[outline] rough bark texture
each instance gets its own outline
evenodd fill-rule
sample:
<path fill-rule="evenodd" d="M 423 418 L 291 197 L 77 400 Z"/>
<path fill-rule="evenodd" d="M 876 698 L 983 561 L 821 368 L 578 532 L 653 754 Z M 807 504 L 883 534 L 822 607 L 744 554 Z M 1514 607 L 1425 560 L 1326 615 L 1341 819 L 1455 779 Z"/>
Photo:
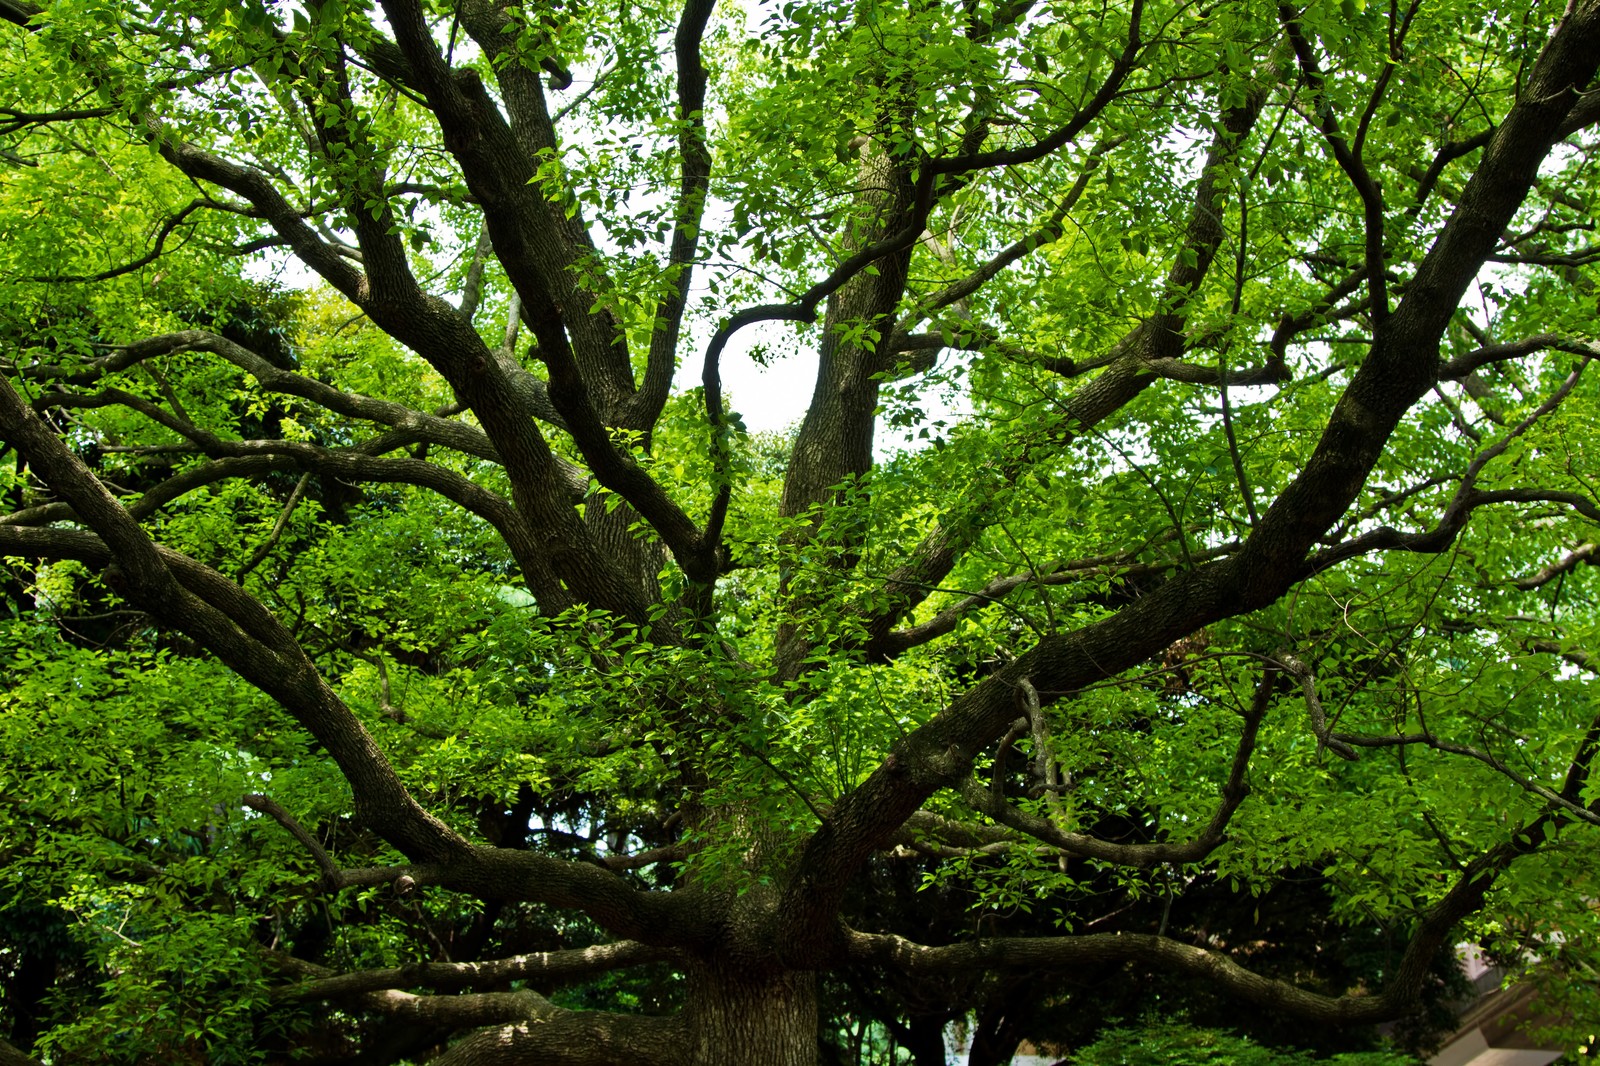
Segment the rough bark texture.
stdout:
<path fill-rule="evenodd" d="M 755 1061 L 783 1066 L 810 1066 L 817 1061 L 817 1021 L 816 974 L 765 967 L 754 968 L 726 959 L 708 958 L 689 966 L 689 1005 L 686 1020 L 694 1036 L 690 1061 L 708 1066 L 738 1066 Z"/>
<path fill-rule="evenodd" d="M 827 300 L 814 393 L 794 443 L 784 482 L 781 515 L 804 522 L 791 539 L 796 543 L 813 543 L 830 503 L 846 499 L 870 470 L 879 391 L 879 374 L 907 278 L 913 247 L 908 246 L 872 263 L 871 269 L 852 278 Z M 903 165 L 870 140 L 861 146 L 854 217 L 845 247 L 850 253 L 921 222 L 913 218 L 912 190 Z M 831 574 L 848 571 L 859 549 L 861 530 L 830 530 L 804 575 L 789 574 L 789 585 L 826 582 Z M 781 681 L 796 677 L 811 644 L 799 625 L 787 624 L 778 630 L 774 674 Z M 815 598 L 801 593 L 795 611 L 804 615 Z"/>

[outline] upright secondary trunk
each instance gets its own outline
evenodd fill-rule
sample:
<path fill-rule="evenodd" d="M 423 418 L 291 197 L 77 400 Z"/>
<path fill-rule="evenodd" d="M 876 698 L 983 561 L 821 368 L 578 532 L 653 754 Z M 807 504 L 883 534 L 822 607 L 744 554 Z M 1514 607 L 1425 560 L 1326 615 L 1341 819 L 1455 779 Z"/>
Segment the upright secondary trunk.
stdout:
<path fill-rule="evenodd" d="M 816 974 L 740 965 L 722 958 L 698 961 L 689 971 L 687 1015 L 694 1045 L 690 1059 L 698 1066 L 816 1066 L 818 1047 Z"/>
<path fill-rule="evenodd" d="M 855 275 L 828 299 L 814 393 L 794 443 L 779 512 L 784 518 L 811 518 L 785 538 L 795 544 L 826 536 L 825 551 L 814 553 L 811 575 L 786 571 L 780 578 L 797 617 L 810 613 L 825 596 L 803 590 L 807 582 L 824 584 L 853 568 L 864 531 L 859 525 L 823 532 L 821 511 L 844 500 L 843 485 L 870 472 L 879 387 L 878 372 L 886 365 L 884 352 L 895 328 L 897 310 L 905 290 L 912 253 L 910 246 L 875 261 L 873 272 Z M 913 190 L 905 167 L 870 140 L 861 149 L 854 217 L 843 247 L 853 252 L 906 227 L 912 219 Z M 811 647 L 799 618 L 779 624 L 773 676 L 781 682 L 796 678 Z"/>

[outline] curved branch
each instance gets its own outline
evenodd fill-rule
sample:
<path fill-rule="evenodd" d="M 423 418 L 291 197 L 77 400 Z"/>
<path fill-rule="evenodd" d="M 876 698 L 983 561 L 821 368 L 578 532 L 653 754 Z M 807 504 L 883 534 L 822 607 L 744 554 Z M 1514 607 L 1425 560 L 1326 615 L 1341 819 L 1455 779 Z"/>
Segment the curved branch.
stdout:
<path fill-rule="evenodd" d="M 711 339 L 704 355 L 702 381 L 709 405 L 712 395 L 721 403 L 720 358 L 731 336 L 747 326 L 766 321 L 812 322 L 823 301 L 876 261 L 912 246 L 922 237 L 940 178 L 967 174 L 977 170 L 1017 165 L 1041 159 L 1070 143 L 1117 97 L 1140 51 L 1140 26 L 1144 0 L 1133 0 L 1127 43 L 1093 98 L 1058 129 L 1031 146 L 940 158 L 926 161 L 919 166 L 915 202 L 908 225 L 868 245 L 837 265 L 831 273 L 792 301 L 746 308 L 725 319 Z"/>
<path fill-rule="evenodd" d="M 1526 577 L 1517 579 L 1512 583 L 1515 588 L 1526 591 L 1542 587 L 1557 578 L 1573 570 L 1581 564 L 1596 565 L 1596 553 L 1600 551 L 1600 542 L 1586 542 L 1567 554 L 1561 559 Z"/>
<path fill-rule="evenodd" d="M 1119 865 L 1147 869 L 1166 863 L 1192 863 L 1204 859 L 1224 841 L 1228 823 L 1251 790 L 1245 780 L 1261 723 L 1271 702 L 1276 679 L 1273 669 L 1267 670 L 1244 717 L 1244 723 L 1227 779 L 1221 789 L 1222 800 L 1207 824 L 1195 838 L 1183 843 L 1117 844 L 1091 835 L 1063 830 L 1048 819 L 1029 814 L 1007 804 L 993 787 L 985 788 L 969 777 L 960 789 L 963 799 L 974 809 L 1008 827 L 1069 854 Z"/>
<path fill-rule="evenodd" d="M 1291 984 L 1257 975 L 1220 953 L 1153 934 L 1105 933 L 1063 937 L 995 938 L 934 947 L 920 945 L 894 934 L 872 934 L 850 931 L 846 949 L 850 961 L 891 968 L 914 975 L 936 975 L 991 970 L 1051 971 L 1076 969 L 1097 964 L 1141 963 L 1203 979 L 1227 995 L 1324 1024 L 1360 1024 L 1389 1020 L 1406 1012 L 1418 992 L 1332 997 L 1310 992 Z"/>
<path fill-rule="evenodd" d="M 417 806 L 365 729 L 331 691 L 272 614 L 220 573 L 182 554 L 152 544 L 157 561 L 190 593 L 177 613 L 131 589 L 129 597 L 167 625 L 206 642 L 230 668 L 277 701 L 325 745 L 352 785 L 359 817 L 406 853 L 429 858 L 411 866 L 339 870 L 331 888 L 409 882 L 409 886 L 434 885 L 476 894 L 480 899 L 539 902 L 583 912 L 617 935 L 669 946 L 697 945 L 711 930 L 709 899 L 637 890 L 607 868 L 520 850 L 471 845 Z M 0 554 L 78 560 L 100 568 L 121 562 L 106 542 L 91 532 L 0 526 Z M 212 619 L 225 608 L 227 639 L 212 629 Z M 270 647 L 279 650 L 269 660 L 263 653 Z"/>
<path fill-rule="evenodd" d="M 76 372 L 43 367 L 32 370 L 29 376 L 81 385 L 91 384 L 108 373 L 124 370 L 157 356 L 185 352 L 213 353 L 248 374 L 268 391 L 299 397 L 335 413 L 408 431 L 427 441 L 497 463 L 502 459 L 483 431 L 461 422 L 425 413 L 399 403 L 340 390 L 315 379 L 283 369 L 244 346 L 204 330 L 185 330 L 149 338 L 126 346 Z"/>
<path fill-rule="evenodd" d="M 1484 346 L 1471 352 L 1439 364 L 1438 375 L 1441 380 L 1462 380 L 1486 365 L 1522 358 L 1547 349 L 1557 349 L 1588 358 L 1600 358 L 1600 347 L 1571 338 L 1566 338 L 1556 334 L 1539 334 L 1516 341 Z"/>
<path fill-rule="evenodd" d="M 148 136 L 162 156 L 188 177 L 225 188 L 248 201 L 286 242 L 297 257 L 359 307 L 366 302 L 369 291 L 366 277 L 349 263 L 338 249 L 323 240 L 262 171 L 232 163 L 217 155 L 179 138 L 157 117 L 147 115 L 142 119 Z"/>
<path fill-rule="evenodd" d="M 60 439 L 27 406 L 4 378 L 0 378 L 0 436 L 23 452 L 35 472 L 66 501 L 97 536 L 66 531 L 0 527 L 0 541 L 36 539 L 55 544 L 66 538 L 77 540 L 80 549 L 102 554 L 101 564 L 115 563 L 107 578 L 112 587 L 165 624 L 198 640 L 245 680 L 275 699 L 322 743 L 352 786 L 358 814 L 402 851 L 417 857 L 438 858 L 467 846 L 464 840 L 419 807 L 364 727 L 336 695 L 290 633 L 271 613 L 234 583 L 192 559 L 160 548 Z"/>
<path fill-rule="evenodd" d="M 578 263 L 593 267 L 594 249 L 580 225 L 546 200 L 533 155 L 518 134 L 555 144 L 541 92 L 517 62 L 503 64 L 497 76 L 513 121 L 509 123 L 475 71 L 452 71 L 430 34 L 421 5 L 411 0 L 385 0 L 384 9 L 400 50 L 427 97 L 446 143 L 481 206 L 496 253 L 521 297 L 524 316 L 549 375 L 548 395 L 598 482 L 623 498 L 652 526 L 691 580 L 708 583 L 718 576 L 722 561 L 715 547 L 658 482 L 615 439 L 603 416 L 614 417 L 634 392 L 631 363 L 623 333 L 600 295 L 580 287 Z M 460 347 L 441 344 L 443 331 L 459 333 L 459 316 L 445 304 L 455 322 L 446 321 L 431 304 L 420 314 L 417 296 L 408 292 L 404 302 L 382 315 L 372 308 L 374 322 L 433 361 L 473 408 L 502 452 L 538 449 L 540 466 L 549 465 L 548 445 L 530 439 L 508 398 L 502 381 L 481 373 L 481 341 L 462 336 Z M 563 574 L 586 598 L 652 630 L 661 626 L 650 620 L 635 582 L 593 547 L 592 537 L 574 516 L 563 515 L 562 533 L 590 556 Z M 488 53 L 510 42 L 497 36 L 504 13 L 489 14 L 482 5 L 468 4 L 461 8 L 464 22 Z M 533 494 L 537 478 L 529 478 L 524 493 Z"/>
<path fill-rule="evenodd" d="M 1080 386 L 1063 403 L 1055 426 L 1039 441 L 1026 442 L 1015 457 L 987 469 L 996 487 L 1012 483 L 1036 456 L 1040 442 L 1055 447 L 1094 426 L 1136 398 L 1162 372 L 1176 375 L 1189 369 L 1178 358 L 1183 349 L 1184 308 L 1208 272 L 1223 239 L 1221 189 L 1226 170 L 1255 126 L 1267 98 L 1267 86 L 1256 84 L 1243 103 L 1223 110 L 1197 184 L 1182 246 L 1194 256 L 1177 255 L 1169 270 L 1157 310 L 1118 340 L 1106 355 L 1104 372 Z M 970 495 L 944 515 L 909 556 L 871 596 L 865 628 L 867 655 L 874 659 L 890 658 L 902 651 L 891 637 L 892 626 L 937 588 L 969 547 L 987 526 L 988 491 Z"/>
<path fill-rule="evenodd" d="M 393 234 L 358 211 L 354 214 L 369 266 L 378 271 L 378 285 L 351 266 L 307 226 L 263 172 L 235 165 L 194 145 L 172 138 L 158 119 L 146 121 L 162 155 L 190 177 L 226 187 L 255 205 L 303 261 L 366 313 L 377 326 L 430 361 L 470 405 L 499 454 L 516 458 L 506 464 L 519 510 L 547 541 L 545 555 L 573 560 L 560 575 L 580 599 L 653 629 L 637 588 L 597 546 L 561 490 L 554 454 L 530 417 L 526 392 L 513 384 L 469 322 L 453 306 L 419 289 Z M 552 360 L 552 396 L 599 481 L 630 500 L 692 571 L 701 557 L 694 525 L 637 463 L 619 453 L 582 395 L 582 386 L 559 359 Z M 562 322 L 548 315 L 534 322 L 542 350 L 569 352 Z M 515 265 L 497 241 L 501 261 L 512 271 Z M 483 198 L 491 228 L 495 218 L 489 198 Z"/>
<path fill-rule="evenodd" d="M 1313 734 L 1317 739 L 1319 759 L 1323 748 L 1331 750 L 1347 761 L 1356 761 L 1358 757 L 1352 748 L 1343 740 L 1341 735 L 1330 733 L 1326 712 L 1316 690 L 1316 681 L 1314 673 L 1304 661 L 1285 651 L 1278 651 L 1274 657 L 1275 661 L 1299 683 L 1306 703 Z"/>
<path fill-rule="evenodd" d="M 322 874 L 325 882 L 330 883 L 336 880 L 340 871 L 337 865 L 326 850 L 314 836 L 304 829 L 288 810 L 271 798 L 261 794 L 247 794 L 240 798 L 244 806 L 270 816 L 294 837 L 309 852 Z"/>
<path fill-rule="evenodd" d="M 1300 25 L 1298 12 L 1289 4 L 1279 4 L 1279 16 L 1300 67 L 1303 82 L 1311 89 L 1317 106 L 1316 123 L 1335 159 L 1355 190 L 1363 205 L 1365 233 L 1365 277 L 1375 327 L 1381 328 L 1390 314 L 1383 240 L 1385 208 L 1382 191 L 1361 159 L 1361 144 L 1366 128 L 1366 117 L 1362 122 L 1354 150 L 1345 139 L 1325 91 L 1324 78 L 1310 44 Z M 1371 100 L 1374 105 L 1392 73 L 1390 65 L 1385 66 Z"/>
<path fill-rule="evenodd" d="M 289 522 L 302 499 L 310 482 L 310 474 L 304 474 L 298 481 L 265 540 L 254 549 L 249 557 L 240 567 L 236 579 L 240 581 L 268 557 L 281 538 Z"/>
<path fill-rule="evenodd" d="M 1394 550 L 1424 553 L 1439 552 L 1450 545 L 1476 507 L 1503 502 L 1551 502 L 1563 504 L 1600 523 L 1600 504 L 1578 493 L 1531 488 L 1478 491 L 1475 486 L 1478 477 L 1487 465 L 1569 396 L 1587 365 L 1585 361 L 1572 372 L 1557 391 L 1504 436 L 1475 456 L 1462 476 L 1457 490 L 1434 529 L 1409 534 L 1384 526 L 1305 558 L 1300 567 L 1302 577 L 1321 571 L 1347 559 L 1377 551 Z"/>
<path fill-rule="evenodd" d="M 37 275 L 25 279 L 34 282 L 49 284 L 90 283 L 105 281 L 134 272 L 153 262 L 161 256 L 166 240 L 176 228 L 187 220 L 190 215 L 201 208 L 214 206 L 209 200 L 195 200 L 165 221 L 157 231 L 153 245 L 147 253 L 123 265 L 88 275 Z"/>
<path fill-rule="evenodd" d="M 919 320 L 937 310 L 966 299 L 1007 267 L 1042 247 L 1058 240 L 1061 236 L 1064 220 L 1086 191 L 1089 181 L 1109 153 L 1128 139 L 1124 135 L 1105 139 L 1095 145 L 1089 153 L 1084 168 L 1048 220 L 1031 233 L 1005 248 L 966 276 L 918 302 L 915 311 L 902 320 L 901 329 L 907 331 Z"/>
<path fill-rule="evenodd" d="M 957 175 L 977 170 L 1024 164 L 1043 158 L 1071 142 L 1116 98 L 1128 76 L 1134 68 L 1142 46 L 1141 23 L 1144 7 L 1143 0 L 1134 0 L 1129 13 L 1129 26 L 1123 51 L 1117 56 L 1106 78 L 1090 101 L 1059 128 L 1031 145 L 1012 149 L 1001 149 L 931 160 L 926 167 L 931 173 L 941 175 Z"/>
<path fill-rule="evenodd" d="M 1152 934 L 1095 934 L 1050 938 L 991 938 L 931 948 L 897 936 L 865 933 L 841 927 L 840 950 L 851 961 L 891 967 L 913 974 L 940 974 L 978 970 L 1067 969 L 1090 963 L 1139 962 L 1205 979 L 1232 997 L 1325 1024 L 1363 1024 L 1395 1019 L 1414 1007 L 1436 955 L 1449 946 L 1456 923 L 1482 906 L 1486 895 L 1497 879 L 1516 859 L 1539 849 L 1548 815 L 1517 829 L 1509 839 L 1469 863 L 1446 895 L 1421 914 L 1403 954 L 1382 992 L 1374 995 L 1348 994 L 1336 998 L 1306 991 L 1290 983 L 1262 977 L 1219 953 Z"/>

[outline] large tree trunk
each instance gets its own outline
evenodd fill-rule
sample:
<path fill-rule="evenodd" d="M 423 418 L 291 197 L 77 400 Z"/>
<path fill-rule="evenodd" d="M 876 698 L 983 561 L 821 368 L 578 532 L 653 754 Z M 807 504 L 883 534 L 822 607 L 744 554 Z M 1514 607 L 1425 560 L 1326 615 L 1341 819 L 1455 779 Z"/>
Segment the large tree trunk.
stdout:
<path fill-rule="evenodd" d="M 686 1012 L 694 1044 L 691 1060 L 698 1066 L 816 1066 L 818 1047 L 816 977 L 813 973 L 747 967 L 717 959 L 698 961 L 689 972 L 689 999 Z"/>

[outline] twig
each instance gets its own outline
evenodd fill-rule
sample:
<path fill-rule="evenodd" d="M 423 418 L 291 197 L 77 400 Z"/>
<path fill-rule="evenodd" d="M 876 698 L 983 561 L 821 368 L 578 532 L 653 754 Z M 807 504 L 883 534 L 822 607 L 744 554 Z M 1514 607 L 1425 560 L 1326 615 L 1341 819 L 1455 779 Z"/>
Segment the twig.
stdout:
<path fill-rule="evenodd" d="M 279 541 L 292 515 L 301 501 L 312 475 L 308 472 L 302 475 L 285 504 L 266 540 L 258 546 L 241 568 L 236 579 L 241 581 L 267 557 Z"/>

